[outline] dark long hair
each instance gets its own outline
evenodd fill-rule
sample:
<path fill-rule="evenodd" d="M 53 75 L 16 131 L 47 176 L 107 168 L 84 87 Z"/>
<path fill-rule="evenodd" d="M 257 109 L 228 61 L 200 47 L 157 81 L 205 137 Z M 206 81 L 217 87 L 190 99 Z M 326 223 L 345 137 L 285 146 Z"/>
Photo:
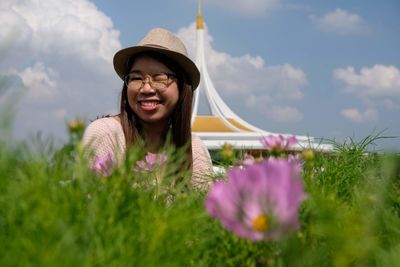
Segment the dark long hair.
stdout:
<path fill-rule="evenodd" d="M 192 157 L 191 134 L 191 119 L 193 95 L 192 86 L 184 71 L 172 60 L 162 54 L 154 52 L 143 52 L 128 60 L 126 67 L 126 74 L 129 71 L 135 59 L 142 54 L 153 58 L 163 63 L 164 64 L 178 75 L 178 84 L 179 96 L 177 104 L 170 116 L 171 130 L 171 140 L 176 149 L 181 149 L 185 148 L 190 170 L 192 167 Z M 126 146 L 128 150 L 131 147 L 141 138 L 140 133 L 141 125 L 138 117 L 131 108 L 128 101 L 127 88 L 126 84 L 124 83 L 121 94 L 120 107 L 120 119 L 126 141 Z"/>

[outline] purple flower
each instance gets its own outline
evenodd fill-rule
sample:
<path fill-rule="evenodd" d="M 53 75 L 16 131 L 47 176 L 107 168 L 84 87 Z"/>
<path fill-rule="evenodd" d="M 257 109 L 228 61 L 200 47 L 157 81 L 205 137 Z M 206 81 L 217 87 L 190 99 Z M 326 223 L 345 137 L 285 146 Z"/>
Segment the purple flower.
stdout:
<path fill-rule="evenodd" d="M 156 154 L 148 152 L 149 153 L 145 156 L 145 160 L 141 160 L 136 162 L 136 165 L 134 169 L 136 171 L 151 173 L 152 172 L 158 167 L 162 166 L 167 160 L 167 156 L 164 153 Z"/>
<path fill-rule="evenodd" d="M 265 148 L 274 152 L 276 152 L 280 153 L 285 150 L 298 143 L 296 136 L 293 136 L 285 138 L 284 136 L 280 135 L 270 135 L 261 139 L 261 142 Z"/>
<path fill-rule="evenodd" d="M 92 169 L 97 173 L 101 175 L 107 176 L 111 174 L 111 167 L 113 163 L 113 154 L 110 152 L 109 152 L 106 157 L 96 156 L 94 165 L 93 165 Z"/>
<path fill-rule="evenodd" d="M 238 165 L 251 165 L 257 162 L 257 158 L 256 160 L 251 154 L 245 153 L 242 160 L 239 160 L 235 163 Z"/>
<path fill-rule="evenodd" d="M 206 208 L 209 214 L 220 221 L 225 228 L 244 238 L 256 241 L 261 240 L 276 240 L 288 233 L 299 229 L 298 212 L 299 206 L 305 198 L 302 182 L 300 178 L 300 169 L 299 164 L 283 159 L 270 158 L 260 163 L 246 166 L 242 169 L 236 168 L 232 168 L 228 170 L 226 181 L 219 180 L 213 184 L 207 197 L 205 203 Z"/>
<path fill-rule="evenodd" d="M 287 161 L 288 159 L 288 161 L 294 163 L 292 164 L 297 164 L 299 169 L 304 165 L 304 161 L 301 157 L 300 154 L 293 154 L 295 155 L 290 154 L 289 153 Z"/>

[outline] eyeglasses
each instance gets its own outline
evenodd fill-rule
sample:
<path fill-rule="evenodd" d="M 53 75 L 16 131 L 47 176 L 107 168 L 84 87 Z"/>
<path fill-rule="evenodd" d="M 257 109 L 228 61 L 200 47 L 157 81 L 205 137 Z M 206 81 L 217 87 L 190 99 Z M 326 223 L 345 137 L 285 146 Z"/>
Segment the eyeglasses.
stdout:
<path fill-rule="evenodd" d="M 125 76 L 124 79 L 126 86 L 134 90 L 138 90 L 142 88 L 146 82 L 147 78 L 148 78 L 149 85 L 154 89 L 156 90 L 163 91 L 167 89 L 172 83 L 173 82 L 177 80 L 177 76 L 174 74 L 170 73 L 166 73 L 148 74 L 144 76 L 139 72 L 132 72 Z"/>

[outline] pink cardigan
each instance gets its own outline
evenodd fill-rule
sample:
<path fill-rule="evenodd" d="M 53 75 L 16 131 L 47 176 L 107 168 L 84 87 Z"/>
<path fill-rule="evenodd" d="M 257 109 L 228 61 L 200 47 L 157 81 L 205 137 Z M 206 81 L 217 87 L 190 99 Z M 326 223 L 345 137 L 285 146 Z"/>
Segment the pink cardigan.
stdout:
<path fill-rule="evenodd" d="M 114 159 L 117 163 L 121 162 L 125 155 L 126 149 L 126 142 L 122 127 L 119 121 L 111 117 L 94 120 L 86 129 L 83 138 L 83 146 L 93 152 L 92 157 L 89 161 L 91 166 L 93 166 L 95 157 L 99 157 L 106 158 L 110 152 L 114 155 Z M 197 189 L 207 189 L 211 182 L 212 181 L 211 176 L 213 173 L 212 164 L 209 152 L 199 137 L 192 135 L 192 145 L 193 165 L 192 178 L 191 182 L 193 187 Z"/>

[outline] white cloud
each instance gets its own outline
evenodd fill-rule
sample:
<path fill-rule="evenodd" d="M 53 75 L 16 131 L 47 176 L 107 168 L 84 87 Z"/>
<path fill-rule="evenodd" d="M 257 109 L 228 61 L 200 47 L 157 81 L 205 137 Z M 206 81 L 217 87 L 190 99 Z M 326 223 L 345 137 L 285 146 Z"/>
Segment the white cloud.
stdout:
<path fill-rule="evenodd" d="M 373 121 L 377 121 L 378 117 L 378 112 L 374 109 L 367 109 L 363 112 L 360 112 L 358 109 L 354 108 L 347 108 L 349 109 L 345 109 L 341 110 L 341 115 L 345 118 L 351 121 L 359 123 L 369 122 Z"/>
<path fill-rule="evenodd" d="M 400 102 L 398 103 L 397 103 L 391 99 L 386 99 L 382 100 L 379 104 L 380 104 L 388 110 L 399 110 L 400 108 Z"/>
<path fill-rule="evenodd" d="M 217 90 L 220 94 L 224 93 L 227 95 L 241 99 L 245 99 L 244 106 L 255 111 L 261 111 L 263 106 L 274 106 L 274 110 L 265 115 L 275 114 L 269 117 L 279 121 L 297 121 L 303 118 L 302 114 L 295 108 L 287 106 L 289 102 L 298 101 L 302 99 L 304 95 L 301 89 L 307 84 L 307 79 L 305 73 L 300 69 L 288 64 L 268 66 L 263 58 L 259 56 L 252 56 L 247 54 L 237 57 L 221 52 L 215 50 L 212 46 L 213 39 L 205 26 L 204 39 L 204 44 L 208 69 L 213 82 Z M 192 58 L 196 50 L 196 36 L 195 27 L 194 23 L 187 27 L 179 29 L 177 35 L 182 38 L 185 43 Z"/>
<path fill-rule="evenodd" d="M 39 130 L 59 136 L 65 135 L 64 120 L 60 120 L 61 117 L 87 116 L 91 118 L 117 107 L 117 95 L 121 85 L 112 68 L 112 58 L 114 53 L 121 48 L 119 37 L 119 31 L 115 29 L 110 18 L 103 13 L 89 0 L 76 0 L 72 1 L 54 0 L 33 1 L 29 0 L 2 0 L 0 6 L 0 42 L 3 37 L 9 38 L 14 32 L 13 47 L 7 54 L 0 66 L 0 73 L 20 78 L 22 85 L 27 88 L 18 106 L 19 110 L 16 121 L 16 132 L 19 136 L 23 136 L 30 132 Z"/>
<path fill-rule="evenodd" d="M 18 74 L 20 77 L 24 86 L 28 89 L 28 97 L 31 98 L 31 97 L 43 100 L 49 100 L 55 96 L 57 83 L 53 77 L 57 75 L 54 70 L 50 68 L 46 68 L 42 62 L 37 62 L 33 67 L 29 67 L 24 70 Z"/>
<path fill-rule="evenodd" d="M 30 41 L 23 44 L 24 48 L 29 48 L 36 53 L 45 55 L 78 56 L 83 57 L 84 60 L 100 58 L 111 63 L 111 56 L 115 50 L 120 48 L 119 39 L 119 32 L 113 28 L 112 21 L 106 16 L 98 10 L 94 4 L 87 0 L 81 0 L 67 1 L 57 0 L 29 1 L 25 0 L 16 2 L 15 1 L 5 0 L 9 3 L 8 7 L 1 10 L 2 14 L 7 15 L 4 19 L 11 29 L 15 28 L 19 30 L 21 34 L 20 39 Z M 2 27 L 2 32 L 9 31 Z"/>
<path fill-rule="evenodd" d="M 240 57 L 227 56 L 225 61 L 218 65 L 213 65 L 209 64 L 209 69 L 214 80 L 216 87 L 230 94 L 241 95 L 246 95 L 250 92 L 261 94 L 268 94 L 276 100 L 289 99 L 298 100 L 303 98 L 301 87 L 307 84 L 306 74 L 303 71 L 288 64 L 273 66 L 267 66 L 263 64 L 260 66 L 255 66 L 252 62 L 253 60 L 248 54 Z"/>
<path fill-rule="evenodd" d="M 58 109 L 53 111 L 53 116 L 58 119 L 62 120 L 66 118 L 67 114 L 67 110 L 62 108 Z"/>
<path fill-rule="evenodd" d="M 370 68 L 366 67 L 362 67 L 358 75 L 353 66 L 334 70 L 333 74 L 334 78 L 345 83 L 345 91 L 360 97 L 374 98 L 381 97 L 400 98 L 400 70 L 394 66 L 388 66 L 377 64 Z"/>
<path fill-rule="evenodd" d="M 262 15 L 274 9 L 280 5 L 281 0 L 245 0 L 247 1 L 239 0 L 213 0 L 211 1 L 207 1 L 207 3 L 217 6 L 225 10 L 229 10 L 238 14 L 246 16 Z"/>
<path fill-rule="evenodd" d="M 245 100 L 245 104 L 247 107 L 251 107 L 250 108 L 255 106 L 257 103 L 257 97 L 254 95 L 253 94 L 249 95 L 248 98 L 247 96 Z"/>
<path fill-rule="evenodd" d="M 300 111 L 296 108 L 288 106 L 269 106 L 263 108 L 263 114 L 265 115 L 269 118 L 275 121 L 282 122 L 297 122 L 302 120 L 304 116 L 303 115 L 301 111 Z"/>
<path fill-rule="evenodd" d="M 322 31 L 339 33 L 340 34 L 365 33 L 367 31 L 367 27 L 360 15 L 354 14 L 339 8 L 334 11 L 330 12 L 326 14 L 321 17 L 318 17 L 314 15 L 310 15 L 309 18 L 318 29 Z"/>
<path fill-rule="evenodd" d="M 252 109 L 256 109 L 261 115 L 265 116 L 273 121 L 280 122 L 297 122 L 302 120 L 304 116 L 302 112 L 297 109 L 298 108 L 288 106 L 283 104 L 281 105 L 276 105 L 272 99 L 267 95 L 260 95 L 256 96 L 252 94 L 245 98 L 245 106 Z"/>
<path fill-rule="evenodd" d="M 382 107 L 387 110 L 398 110 L 400 107 L 400 70 L 394 66 L 388 66 L 377 64 L 370 68 L 364 66 L 358 74 L 352 66 L 333 70 L 333 77 L 344 84 L 343 92 L 360 99 L 366 108 L 366 112 L 361 112 L 354 108 L 342 110 L 341 114 L 345 117 L 356 122 L 362 122 L 375 121 L 378 116 L 377 107 Z"/>

